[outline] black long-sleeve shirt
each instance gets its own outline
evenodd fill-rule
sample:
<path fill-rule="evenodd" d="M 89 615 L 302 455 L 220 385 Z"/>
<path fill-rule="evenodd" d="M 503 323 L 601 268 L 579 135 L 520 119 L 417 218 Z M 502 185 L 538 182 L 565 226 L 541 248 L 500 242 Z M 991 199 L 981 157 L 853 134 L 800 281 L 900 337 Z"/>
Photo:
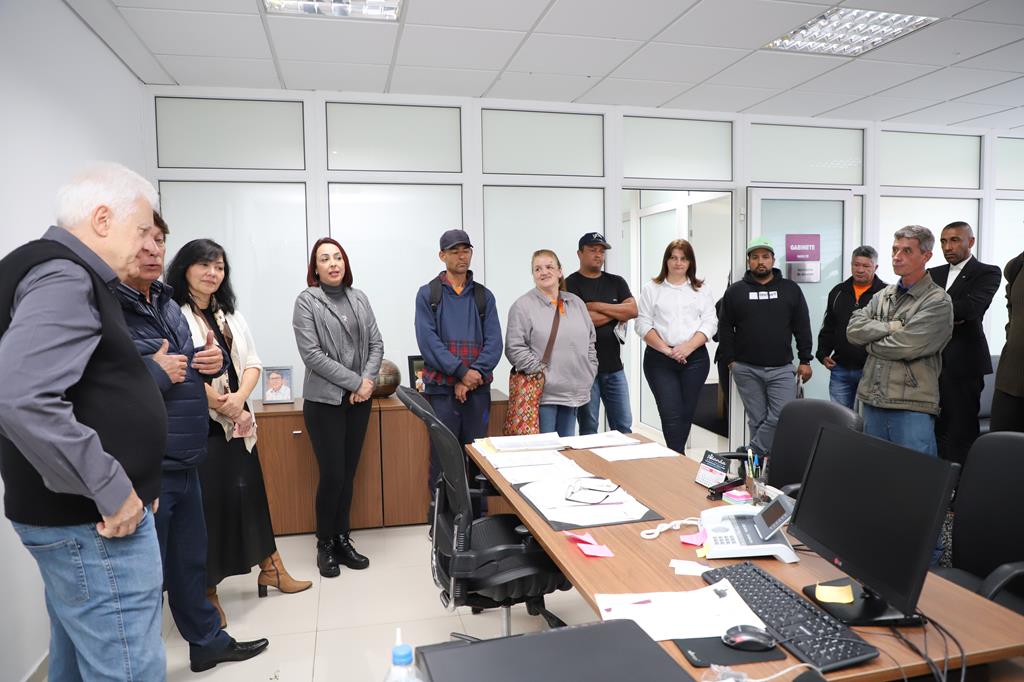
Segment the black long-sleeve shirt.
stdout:
<path fill-rule="evenodd" d="M 791 280 L 783 279 L 780 269 L 774 268 L 772 279 L 765 284 L 759 283 L 748 270 L 741 281 L 735 283 L 726 290 L 721 307 L 719 322 L 719 360 L 727 364 L 736 361 L 763 367 L 776 367 L 791 363 L 793 358 L 792 341 L 795 336 L 800 364 L 808 364 L 812 358 L 812 336 L 807 304 L 799 285 Z"/>

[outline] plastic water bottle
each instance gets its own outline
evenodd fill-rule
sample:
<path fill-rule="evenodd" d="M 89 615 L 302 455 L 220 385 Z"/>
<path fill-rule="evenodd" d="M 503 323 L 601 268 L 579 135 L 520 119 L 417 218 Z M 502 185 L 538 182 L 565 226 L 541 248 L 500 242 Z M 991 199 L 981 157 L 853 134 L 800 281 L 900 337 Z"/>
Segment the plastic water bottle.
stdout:
<path fill-rule="evenodd" d="M 413 651 L 411 645 L 402 643 L 401 638 L 401 628 L 396 628 L 396 641 L 391 653 L 392 665 L 384 682 L 422 682 L 413 662 Z"/>

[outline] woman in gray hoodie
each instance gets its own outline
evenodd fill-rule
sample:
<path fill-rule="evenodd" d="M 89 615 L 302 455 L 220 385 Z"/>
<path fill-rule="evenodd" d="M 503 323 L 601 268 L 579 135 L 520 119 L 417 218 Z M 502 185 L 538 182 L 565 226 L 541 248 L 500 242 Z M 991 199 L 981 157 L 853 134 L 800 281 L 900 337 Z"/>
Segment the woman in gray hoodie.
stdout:
<path fill-rule="evenodd" d="M 540 402 L 540 430 L 544 433 L 556 431 L 560 436 L 571 436 L 575 434 L 577 408 L 590 402 L 591 391 L 598 365 L 595 343 L 596 332 L 585 303 L 576 295 L 566 292 L 561 265 L 554 251 L 544 249 L 534 252 L 532 259 L 532 271 L 535 287 L 515 301 L 510 309 L 505 342 L 505 354 L 517 372 L 528 374 L 544 371 L 545 383 Z M 545 365 L 542 360 L 552 330 L 555 311 L 560 317 L 549 362 Z"/>

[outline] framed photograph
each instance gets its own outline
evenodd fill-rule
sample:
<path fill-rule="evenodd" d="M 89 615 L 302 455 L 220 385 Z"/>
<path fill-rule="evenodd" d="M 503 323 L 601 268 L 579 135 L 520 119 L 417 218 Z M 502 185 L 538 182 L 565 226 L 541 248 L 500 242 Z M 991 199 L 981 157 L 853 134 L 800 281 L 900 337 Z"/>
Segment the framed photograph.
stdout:
<path fill-rule="evenodd" d="M 264 366 L 262 374 L 262 404 L 289 403 L 294 403 L 292 391 L 292 366 Z"/>
<path fill-rule="evenodd" d="M 409 382 L 409 386 L 420 392 L 424 391 L 423 390 L 422 372 L 424 364 L 423 356 L 415 355 L 417 356 L 408 356 Z"/>

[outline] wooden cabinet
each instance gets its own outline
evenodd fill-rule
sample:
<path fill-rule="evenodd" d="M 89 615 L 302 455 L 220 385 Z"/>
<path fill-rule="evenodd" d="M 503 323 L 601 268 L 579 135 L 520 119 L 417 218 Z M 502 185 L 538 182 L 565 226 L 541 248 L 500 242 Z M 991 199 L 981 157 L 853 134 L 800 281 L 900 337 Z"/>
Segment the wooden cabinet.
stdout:
<path fill-rule="evenodd" d="M 396 397 L 381 400 L 381 428 L 382 474 L 383 487 L 387 493 L 384 503 L 384 526 L 426 524 L 431 494 L 428 487 L 430 443 L 426 428 L 422 421 L 411 413 Z"/>

